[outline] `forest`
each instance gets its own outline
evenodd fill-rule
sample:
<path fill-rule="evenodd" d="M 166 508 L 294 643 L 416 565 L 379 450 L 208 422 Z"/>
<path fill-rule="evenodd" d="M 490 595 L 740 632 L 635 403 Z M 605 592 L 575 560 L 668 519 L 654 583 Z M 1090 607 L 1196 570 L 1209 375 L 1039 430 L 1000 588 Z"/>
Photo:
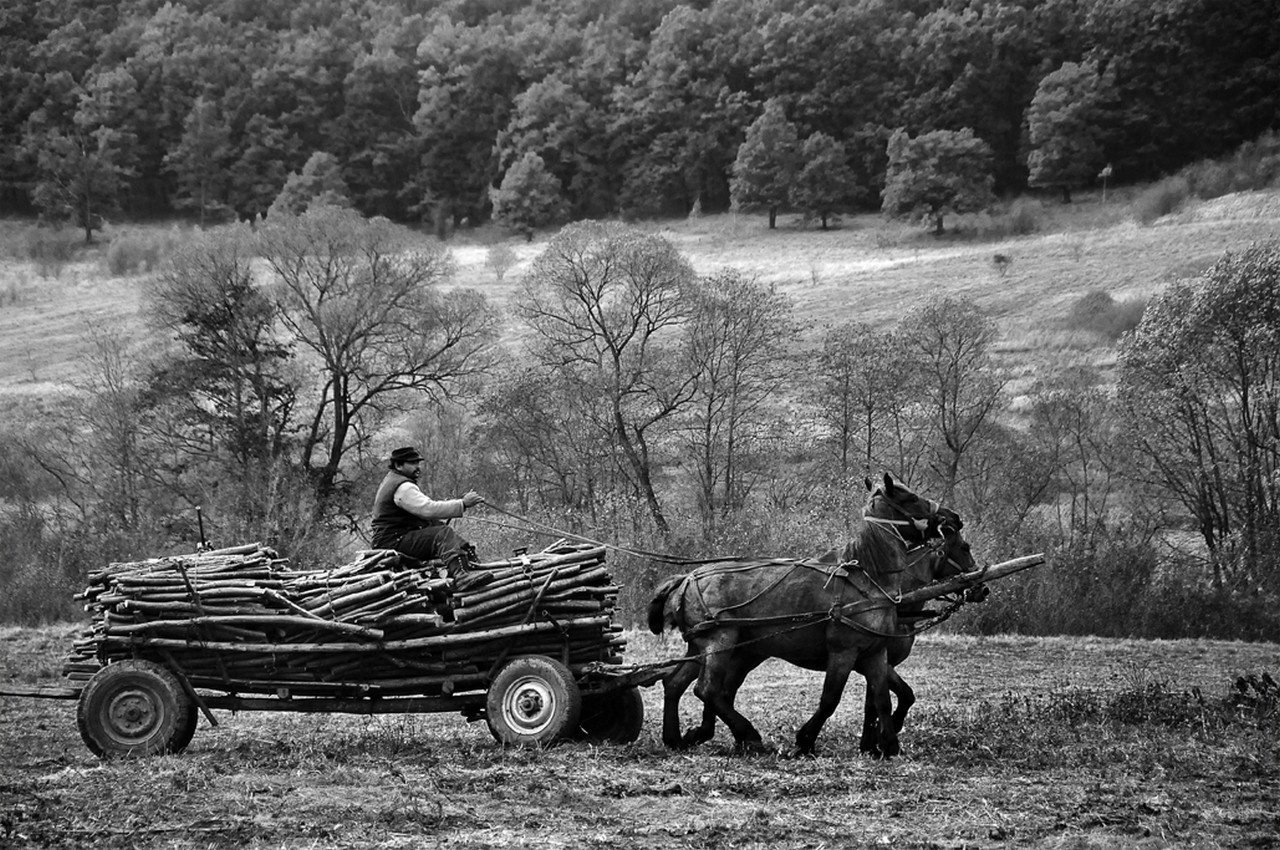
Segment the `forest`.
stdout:
<path fill-rule="evenodd" d="M 319 153 L 334 159 L 356 210 L 402 222 L 429 222 L 440 234 L 490 217 L 493 192 L 516 163 L 533 153 L 560 184 L 566 219 L 719 211 L 730 206 L 733 165 L 746 130 L 772 100 L 784 110 L 802 143 L 817 137 L 837 146 L 845 184 L 839 203 L 864 210 L 881 207 L 890 137 L 900 129 L 911 135 L 968 130 L 988 148 L 990 177 L 997 195 L 1028 187 L 1091 185 L 1103 167 L 1120 183 L 1155 179 L 1194 161 L 1220 156 L 1274 127 L 1280 108 L 1280 18 L 1273 0 L 859 0 L 724 0 L 684 3 L 667 0 L 313 0 L 267 7 L 244 0 L 9 1 L 0 8 L 0 209 L 92 222 L 103 216 L 190 216 L 199 221 L 248 220 L 266 213 L 288 178 Z M 1047 116 L 1046 130 L 1034 121 L 1033 101 Z"/>
<path fill-rule="evenodd" d="M 91 244 L 120 220 L 191 224 L 161 248 L 113 236 L 100 252 L 111 274 L 138 276 L 143 330 L 87 325 L 74 387 L 7 413 L 0 450 L 0 619 L 36 622 L 75 614 L 70 596 L 102 561 L 190 550 L 207 529 L 222 544 L 261 540 L 302 563 L 331 562 L 367 542 L 367 501 L 393 442 L 422 448 L 439 494 L 475 487 L 517 516 L 640 551 L 805 555 L 845 533 L 862 504 L 864 479 L 886 469 L 960 511 L 986 562 L 1042 549 L 1068 568 L 1017 583 L 965 623 L 974 631 L 1277 639 L 1280 590 L 1280 246 L 1236 252 L 1138 305 L 1097 292 L 1079 302 L 1077 320 L 1118 347 L 1114 384 L 1078 370 L 1043 376 L 1013 407 L 995 319 L 964 295 L 936 292 L 887 326 L 846 318 L 801 328 L 786 292 L 737 268 L 703 273 L 647 220 L 731 210 L 803 212 L 808 228 L 843 214 L 880 210 L 943 230 L 944 218 L 1037 191 L 1061 204 L 1106 178 L 1132 186 L 1174 174 L 1184 193 L 1272 187 L 1280 175 L 1280 21 L 1273 2 L 1030 0 L 499 2 L 317 2 L 276 7 L 226 2 L 10 3 L 1 7 L 0 208 L 31 225 L 17 254 L 44 272 L 68 237 Z M 502 304 L 459 282 L 449 240 L 494 224 L 542 243 Z M 623 553 L 615 561 L 629 618 L 667 567 Z M 520 528 L 485 531 L 484 548 L 527 544 Z M 498 281 L 515 262 L 501 240 L 486 255 Z M 1170 538 L 1193 541 L 1171 556 Z"/>

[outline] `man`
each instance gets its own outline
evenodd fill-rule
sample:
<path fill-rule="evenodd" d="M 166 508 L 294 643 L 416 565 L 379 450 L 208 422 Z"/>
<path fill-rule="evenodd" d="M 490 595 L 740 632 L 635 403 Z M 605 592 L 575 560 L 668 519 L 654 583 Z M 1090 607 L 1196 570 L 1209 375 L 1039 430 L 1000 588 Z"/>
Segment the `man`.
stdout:
<path fill-rule="evenodd" d="M 450 576 L 456 577 L 470 570 L 474 557 L 474 547 L 449 526 L 445 520 L 463 516 L 465 509 L 484 503 L 483 498 L 474 491 L 469 491 L 460 498 L 439 501 L 431 499 L 418 486 L 423 458 L 414 447 L 397 448 L 391 453 L 388 472 L 375 494 L 372 513 L 373 548 L 392 549 L 422 561 L 437 559 L 442 560 Z"/>

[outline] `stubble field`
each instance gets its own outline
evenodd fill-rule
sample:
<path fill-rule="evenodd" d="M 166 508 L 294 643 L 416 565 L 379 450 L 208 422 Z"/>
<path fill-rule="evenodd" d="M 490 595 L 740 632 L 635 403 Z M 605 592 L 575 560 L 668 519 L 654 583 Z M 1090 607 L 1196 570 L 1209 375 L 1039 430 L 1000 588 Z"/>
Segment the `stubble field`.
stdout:
<path fill-rule="evenodd" d="M 1280 722 L 1274 697 L 1227 700 L 1235 676 L 1280 672 L 1280 646 L 1202 641 L 1160 642 L 1008 637 L 982 638 L 930 634 L 902 669 L 920 698 L 903 737 L 904 755 L 886 764 L 858 755 L 857 740 L 862 684 L 857 678 L 821 737 L 817 759 L 791 757 L 790 736 L 816 704 L 821 676 L 771 662 L 750 678 L 739 701 L 778 754 L 737 757 L 723 728 L 712 743 L 690 753 L 667 752 L 659 741 L 660 687 L 644 689 L 647 719 L 639 741 L 625 746 L 563 745 L 543 750 L 504 750 L 481 723 L 469 725 L 459 715 L 363 716 L 217 712 L 219 727 L 202 725 L 184 755 L 101 763 L 80 743 L 71 702 L 0 697 L 0 847 L 261 848 L 557 847 L 1260 848 L 1280 846 Z M 0 683 L 56 684 L 61 657 L 77 627 L 0 630 Z M 639 633 L 630 635 L 630 664 L 679 656 L 681 645 Z M 695 719 L 696 699 L 687 697 L 685 722 Z"/>

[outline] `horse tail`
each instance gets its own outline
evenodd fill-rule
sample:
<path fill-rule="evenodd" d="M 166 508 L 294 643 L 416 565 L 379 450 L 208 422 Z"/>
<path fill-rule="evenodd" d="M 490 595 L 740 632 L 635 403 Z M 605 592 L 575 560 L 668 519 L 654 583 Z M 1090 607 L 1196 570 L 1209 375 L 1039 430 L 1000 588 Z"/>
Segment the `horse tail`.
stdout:
<path fill-rule="evenodd" d="M 686 576 L 682 575 L 676 575 L 664 580 L 657 588 L 654 596 L 647 607 L 647 622 L 652 633 L 660 635 L 663 631 L 666 624 L 665 608 L 670 594 L 685 580 Z"/>

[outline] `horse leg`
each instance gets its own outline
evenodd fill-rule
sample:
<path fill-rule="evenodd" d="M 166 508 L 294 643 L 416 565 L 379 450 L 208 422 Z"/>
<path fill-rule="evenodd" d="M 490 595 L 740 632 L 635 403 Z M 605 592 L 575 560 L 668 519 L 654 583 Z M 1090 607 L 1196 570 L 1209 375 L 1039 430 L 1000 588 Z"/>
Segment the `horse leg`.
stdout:
<path fill-rule="evenodd" d="M 796 733 L 796 746 L 800 754 L 813 755 L 817 737 L 825 723 L 837 708 L 856 659 L 847 652 L 841 652 L 830 657 L 825 676 L 823 688 L 817 711 Z"/>
<path fill-rule="evenodd" d="M 893 671 L 888 662 L 887 655 L 882 649 L 864 655 L 858 659 L 856 669 L 866 678 L 868 707 L 875 720 L 875 747 L 871 749 L 864 749 L 879 758 L 890 759 L 901 752 L 892 714 L 893 709 L 889 683 L 890 676 Z"/>
<path fill-rule="evenodd" d="M 730 705 L 736 705 L 736 695 L 747 675 L 757 667 L 765 659 L 736 660 L 730 658 L 729 671 L 725 675 L 725 689 Z M 683 742 L 686 746 L 693 746 L 711 740 L 714 735 L 714 728 L 717 716 L 711 705 L 704 703 L 702 723 L 685 734 Z"/>
<path fill-rule="evenodd" d="M 914 691 L 906 681 L 897 673 L 896 668 L 890 667 L 887 684 L 891 691 L 897 699 L 897 704 L 892 715 L 893 730 L 899 734 L 903 728 L 907 714 L 915 701 Z"/>
<path fill-rule="evenodd" d="M 698 678 L 701 665 L 699 660 L 695 658 L 684 662 L 663 680 L 664 701 L 663 712 L 662 739 L 665 746 L 672 749 L 678 749 L 690 745 L 687 736 L 682 738 L 680 728 L 679 704 L 681 698 L 690 685 Z M 691 644 L 689 654 L 693 655 L 695 651 Z"/>
<path fill-rule="evenodd" d="M 751 723 L 733 707 L 733 698 L 746 672 L 739 673 L 740 668 L 729 660 L 728 656 L 737 643 L 735 631 L 729 630 L 712 639 L 704 648 L 701 675 L 695 688 L 696 695 L 728 726 L 734 737 L 736 749 L 742 752 L 761 751 L 766 749 L 759 733 Z M 707 717 L 704 712 L 704 726 Z"/>
<path fill-rule="evenodd" d="M 891 718 L 892 729 L 899 734 L 904 726 L 906 716 L 915 701 L 914 691 L 893 667 L 889 667 L 886 684 L 889 690 L 898 701 L 892 711 Z M 866 692 L 863 728 L 859 744 L 861 752 L 880 756 L 880 738 L 878 710 L 874 701 L 872 688 L 869 683 Z"/>

